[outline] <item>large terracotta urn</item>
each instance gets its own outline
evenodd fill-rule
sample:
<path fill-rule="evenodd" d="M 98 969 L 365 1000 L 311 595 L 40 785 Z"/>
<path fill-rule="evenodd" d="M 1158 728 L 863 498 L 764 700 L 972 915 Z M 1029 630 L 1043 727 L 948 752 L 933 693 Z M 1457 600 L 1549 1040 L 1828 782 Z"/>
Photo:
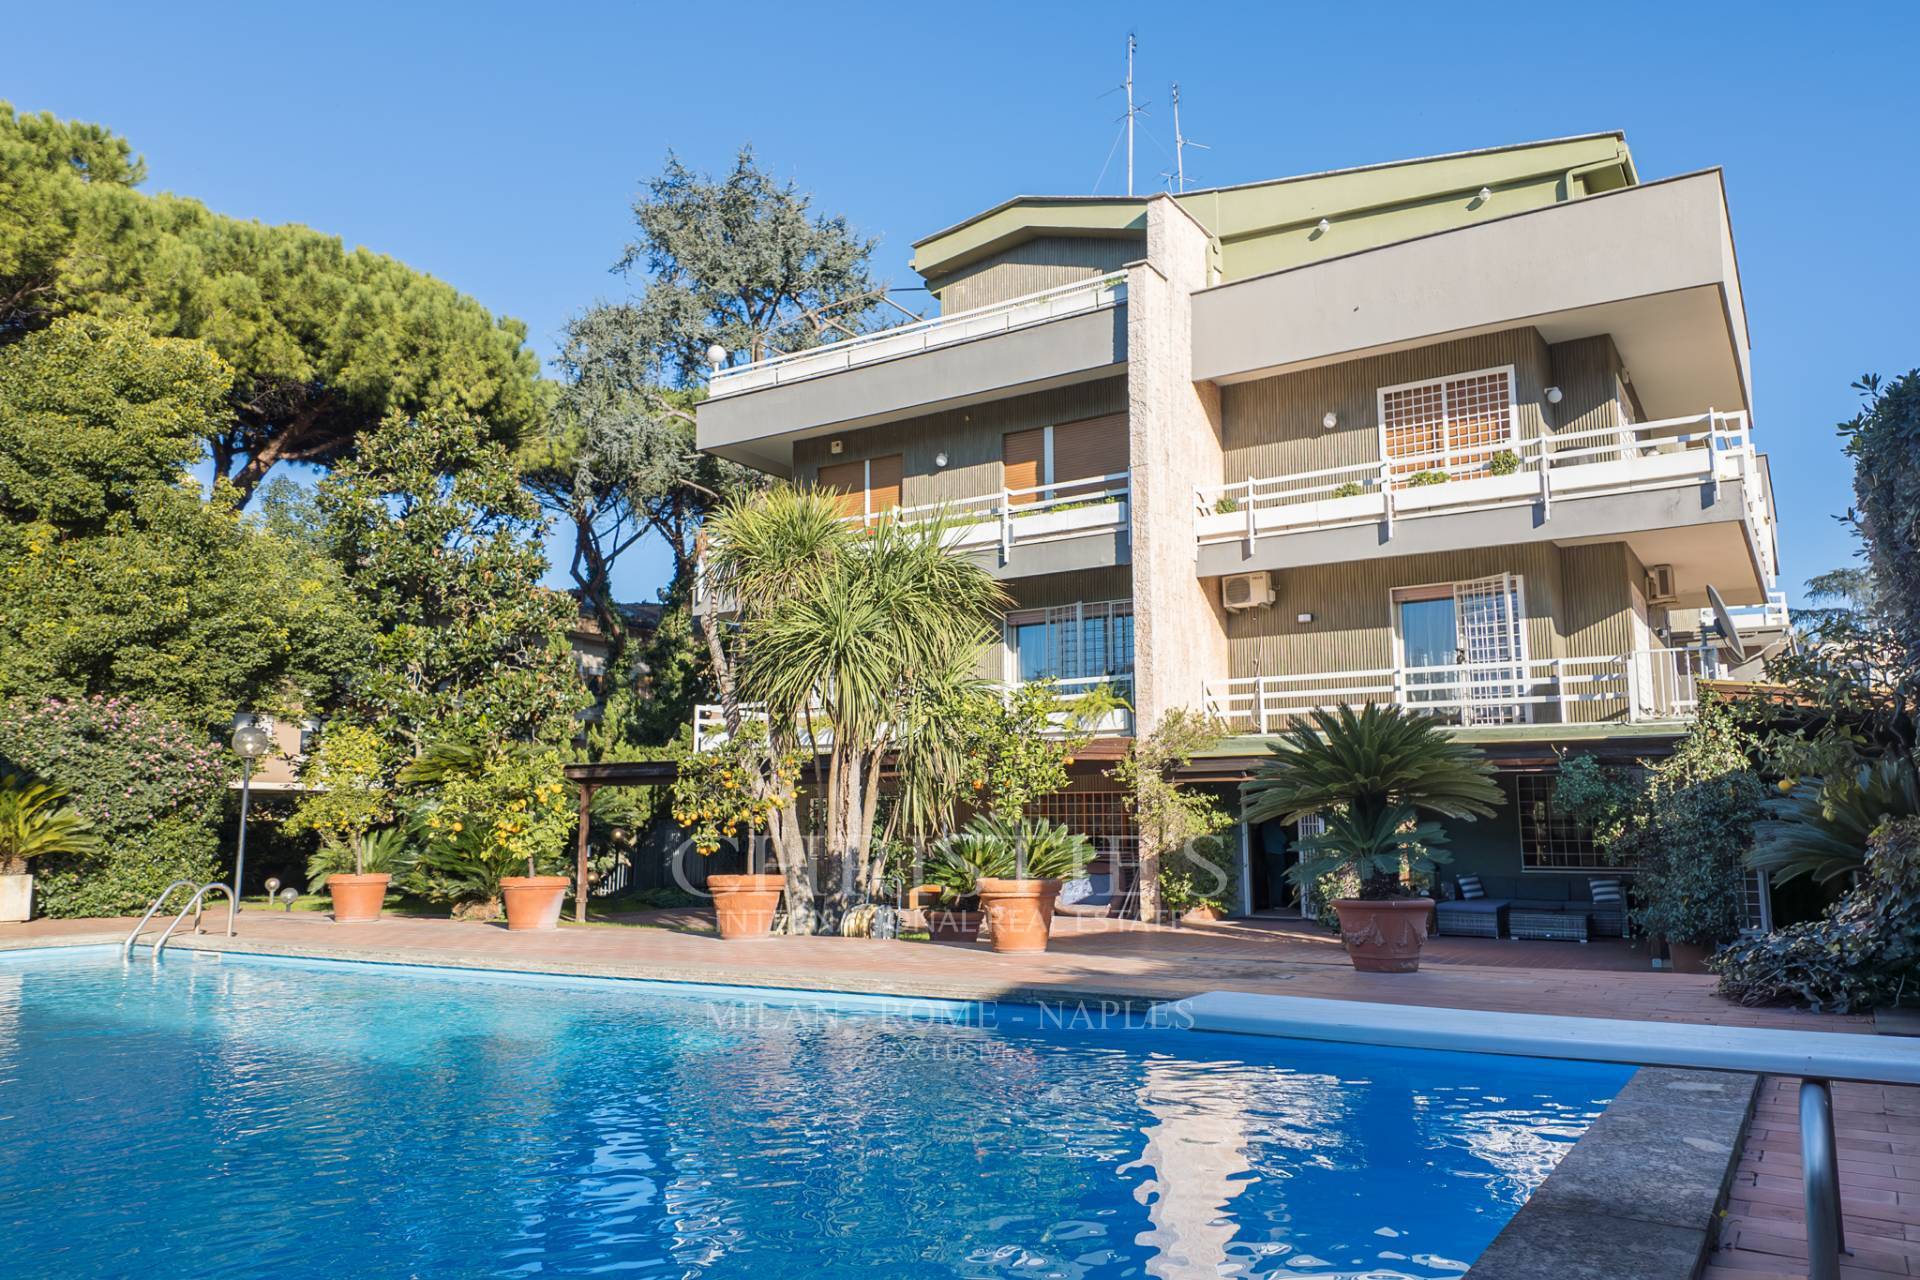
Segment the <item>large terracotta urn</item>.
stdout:
<path fill-rule="evenodd" d="M 1048 947 L 1052 909 L 1060 888 L 1060 881 L 1036 879 L 1004 879 L 983 877 L 977 882 L 993 950 L 1003 953 L 1044 951 Z"/>
<path fill-rule="evenodd" d="M 327 878 L 326 886 L 332 901 L 332 918 L 337 923 L 369 922 L 379 919 L 383 910 L 384 898 L 392 876 L 386 873 L 346 874 L 334 874 Z"/>
<path fill-rule="evenodd" d="M 557 928 L 562 905 L 571 881 L 565 876 L 527 876 L 523 877 L 505 877 L 500 881 L 504 898 L 507 927 L 510 931 L 551 930 Z"/>
<path fill-rule="evenodd" d="M 773 919 L 786 882 L 781 874 L 709 875 L 706 886 L 712 895 L 719 936 L 727 941 L 770 937 Z"/>
<path fill-rule="evenodd" d="M 1434 905 L 1428 898 L 1397 898 L 1379 900 L 1341 899 L 1332 903 L 1340 920 L 1340 934 L 1354 968 L 1360 972 L 1405 973 L 1416 972 Z"/>

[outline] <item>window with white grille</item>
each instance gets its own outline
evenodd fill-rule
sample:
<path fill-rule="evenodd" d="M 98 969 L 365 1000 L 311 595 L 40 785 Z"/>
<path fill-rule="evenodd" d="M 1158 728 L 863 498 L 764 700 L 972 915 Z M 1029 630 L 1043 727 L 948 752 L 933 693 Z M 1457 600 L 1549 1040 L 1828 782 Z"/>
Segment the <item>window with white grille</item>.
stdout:
<path fill-rule="evenodd" d="M 1523 870 L 1540 871 L 1607 871 L 1620 869 L 1607 855 L 1597 848 L 1589 831 L 1555 808 L 1552 800 L 1557 773 L 1521 773 L 1516 778 L 1516 784 Z"/>
<path fill-rule="evenodd" d="M 1381 389 L 1378 394 L 1382 455 L 1397 477 L 1424 472 L 1470 472 L 1484 468 L 1494 455 L 1517 445 L 1518 433 L 1512 395 L 1514 369 L 1506 367 Z"/>

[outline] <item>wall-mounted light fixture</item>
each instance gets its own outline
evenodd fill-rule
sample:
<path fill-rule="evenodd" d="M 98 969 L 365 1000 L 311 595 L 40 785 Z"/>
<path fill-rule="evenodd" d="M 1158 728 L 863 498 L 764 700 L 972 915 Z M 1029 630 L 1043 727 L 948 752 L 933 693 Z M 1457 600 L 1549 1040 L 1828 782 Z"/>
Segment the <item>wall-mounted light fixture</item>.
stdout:
<path fill-rule="evenodd" d="M 937 453 L 934 457 L 934 465 L 938 468 L 944 468 L 948 463 L 948 456 L 946 452 L 942 451 Z"/>
<path fill-rule="evenodd" d="M 1316 232 L 1323 235 L 1330 231 L 1330 221 L 1324 217 L 1318 221 L 1316 228 Z"/>
<path fill-rule="evenodd" d="M 1545 389 L 1545 398 L 1548 403 L 1554 405 L 1561 403 L 1564 397 L 1561 387 L 1556 386 L 1550 386 Z"/>
<path fill-rule="evenodd" d="M 842 440 L 836 439 L 829 442 L 829 452 L 833 455 L 840 455 L 843 451 L 844 445 Z"/>
<path fill-rule="evenodd" d="M 1303 625 L 1310 624 L 1314 621 L 1315 615 L 1310 612 L 1304 612 L 1297 614 L 1296 619 L 1297 623 Z"/>
<path fill-rule="evenodd" d="M 1330 410 L 1323 415 L 1322 424 L 1324 429 L 1331 430 L 1337 427 L 1338 423 L 1338 416 L 1336 411 Z"/>
<path fill-rule="evenodd" d="M 1490 201 L 1493 194 L 1489 187 L 1483 186 L 1479 191 L 1476 198 L 1479 203 L 1484 204 Z"/>

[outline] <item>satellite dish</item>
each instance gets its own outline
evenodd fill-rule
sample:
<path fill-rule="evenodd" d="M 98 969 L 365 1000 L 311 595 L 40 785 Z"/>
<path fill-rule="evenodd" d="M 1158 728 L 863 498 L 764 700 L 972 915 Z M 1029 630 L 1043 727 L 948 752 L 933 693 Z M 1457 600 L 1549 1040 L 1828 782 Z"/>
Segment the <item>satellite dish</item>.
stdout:
<path fill-rule="evenodd" d="M 1716 628 L 1722 641 L 1731 651 L 1736 661 L 1744 661 L 1746 648 L 1738 627 L 1722 597 L 1715 587 L 1709 583 L 1705 588 L 1715 620 Z"/>

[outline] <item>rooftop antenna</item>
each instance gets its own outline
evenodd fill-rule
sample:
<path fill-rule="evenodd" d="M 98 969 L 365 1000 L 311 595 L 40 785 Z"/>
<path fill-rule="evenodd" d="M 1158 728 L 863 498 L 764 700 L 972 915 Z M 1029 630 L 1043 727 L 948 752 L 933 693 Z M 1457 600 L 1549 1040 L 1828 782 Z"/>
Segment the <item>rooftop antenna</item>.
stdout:
<path fill-rule="evenodd" d="M 1127 196 L 1133 196 L 1135 183 L 1134 160 L 1135 117 L 1147 114 L 1145 102 L 1135 103 L 1133 93 L 1134 84 L 1133 65 L 1137 44 L 1136 36 L 1130 32 L 1127 37 L 1126 72 L 1123 82 L 1100 95 L 1103 99 L 1111 93 L 1125 91 L 1126 107 L 1122 119 L 1124 127 L 1121 133 L 1117 133 L 1095 184 L 1096 194 L 1124 134 L 1127 156 Z"/>
<path fill-rule="evenodd" d="M 1181 193 L 1185 191 L 1184 148 L 1193 147 L 1199 149 L 1210 149 L 1207 145 L 1198 143 L 1184 137 L 1181 131 L 1179 111 L 1180 99 L 1178 83 L 1171 84 L 1170 94 L 1175 138 L 1177 191 Z"/>
<path fill-rule="evenodd" d="M 1125 86 L 1126 104 L 1127 194 L 1130 198 L 1134 193 L 1134 140 L 1136 111 L 1133 95 L 1133 65 L 1137 42 L 1134 32 L 1130 32 L 1127 37 Z"/>

